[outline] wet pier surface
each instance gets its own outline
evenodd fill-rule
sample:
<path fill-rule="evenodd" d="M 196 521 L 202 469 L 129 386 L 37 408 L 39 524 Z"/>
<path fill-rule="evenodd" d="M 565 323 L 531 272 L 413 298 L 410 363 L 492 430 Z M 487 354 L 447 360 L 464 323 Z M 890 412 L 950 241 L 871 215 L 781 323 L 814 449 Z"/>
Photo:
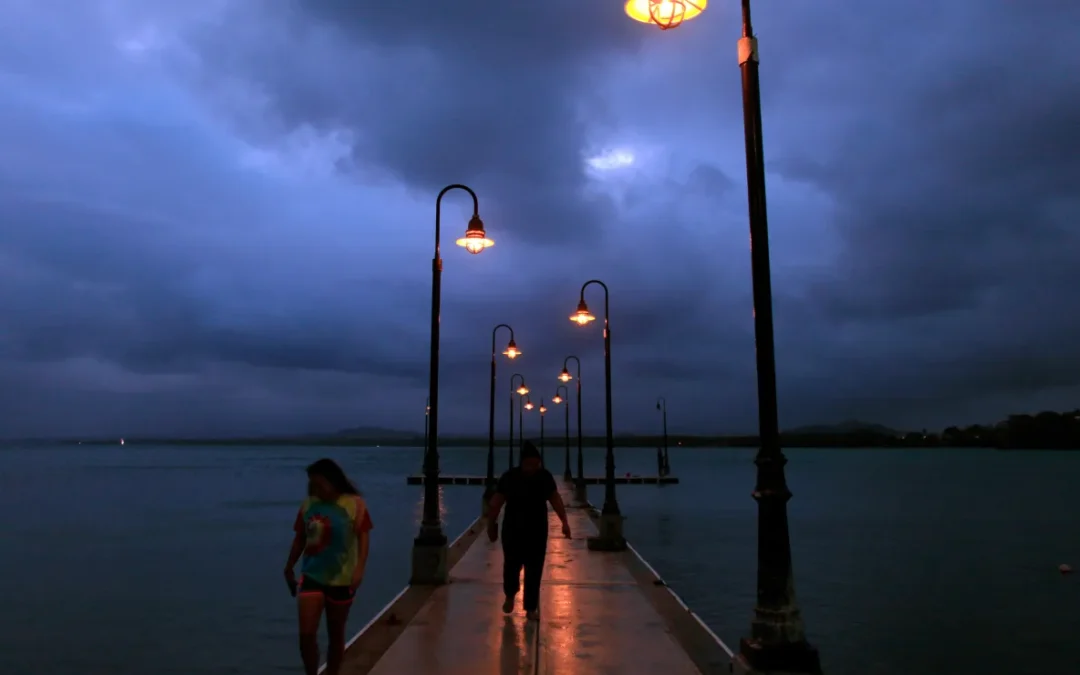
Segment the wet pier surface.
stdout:
<path fill-rule="evenodd" d="M 597 533 L 586 509 L 571 508 L 567 510 L 574 538 L 564 539 L 557 516 L 549 514 L 550 531 L 538 622 L 526 621 L 519 592 L 513 614 L 502 613 L 502 555 L 500 543 L 491 543 L 482 532 L 451 569 L 451 584 L 434 589 L 384 652 L 362 656 L 349 649 L 342 675 L 390 675 L 565 674 L 674 675 L 729 671 L 726 649 L 652 574 L 652 570 L 633 553 L 588 552 L 585 539 Z M 695 641 L 704 645 L 693 659 Z M 627 560 L 640 561 L 637 571 Z M 642 578 L 642 569 L 649 571 L 648 579 Z"/>

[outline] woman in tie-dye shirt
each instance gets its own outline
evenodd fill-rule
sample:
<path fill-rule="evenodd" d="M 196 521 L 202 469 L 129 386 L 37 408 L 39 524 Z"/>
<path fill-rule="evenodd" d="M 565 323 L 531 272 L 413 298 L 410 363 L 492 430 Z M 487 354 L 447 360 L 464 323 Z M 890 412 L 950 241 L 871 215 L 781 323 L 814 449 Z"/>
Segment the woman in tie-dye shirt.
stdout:
<path fill-rule="evenodd" d="M 309 497 L 301 505 L 294 524 L 295 536 L 285 569 L 286 580 L 294 593 L 298 590 L 300 648 L 306 675 L 316 675 L 319 663 L 317 633 L 322 613 L 326 613 L 328 638 L 327 675 L 338 675 L 345 648 L 345 626 L 354 595 L 363 578 L 369 547 L 369 534 L 372 524 L 365 501 L 337 463 L 330 459 L 320 459 L 307 468 Z M 301 581 L 296 583 L 294 567 L 302 555 Z"/>

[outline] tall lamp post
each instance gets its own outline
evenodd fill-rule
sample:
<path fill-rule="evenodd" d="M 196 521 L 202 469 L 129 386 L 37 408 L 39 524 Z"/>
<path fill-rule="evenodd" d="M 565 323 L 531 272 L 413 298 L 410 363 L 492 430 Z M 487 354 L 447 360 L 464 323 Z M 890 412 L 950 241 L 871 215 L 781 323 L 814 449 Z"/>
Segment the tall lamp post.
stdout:
<path fill-rule="evenodd" d="M 426 397 L 425 410 L 424 433 L 424 448 L 421 471 L 422 474 L 426 466 L 427 450 L 429 443 L 429 423 L 430 403 L 430 399 Z"/>
<path fill-rule="evenodd" d="M 595 316 L 591 314 L 585 301 L 585 289 L 594 283 L 604 289 L 604 329 L 603 334 L 604 346 L 606 405 L 605 415 L 606 423 L 605 495 L 600 519 L 599 536 L 588 540 L 587 544 L 590 550 L 605 551 L 620 551 L 626 549 L 626 542 L 622 534 L 622 518 L 616 497 L 614 477 L 614 448 L 612 414 L 610 335 L 609 318 L 609 289 L 601 280 L 594 279 L 586 282 L 582 285 L 577 311 L 570 316 L 571 320 L 583 326 L 595 320 Z"/>
<path fill-rule="evenodd" d="M 569 422 L 570 418 L 569 413 L 569 402 L 564 408 L 565 418 L 565 444 L 564 473 L 563 478 L 565 482 L 573 481 L 573 477 L 570 466 L 570 445 Z M 559 385 L 556 390 L 556 394 L 552 398 L 552 402 L 557 405 L 564 402 L 569 396 L 568 388 L 564 385 Z M 560 391 L 565 392 L 566 396 L 565 398 L 559 394 Z"/>
<path fill-rule="evenodd" d="M 514 397 L 515 391 L 519 396 L 519 402 L 521 397 L 526 395 L 530 392 L 525 383 L 524 377 L 520 373 L 515 373 L 511 376 L 510 383 L 509 414 L 509 421 L 508 458 L 509 464 L 508 468 L 513 468 L 514 464 L 514 420 L 515 402 Z M 515 390 L 514 383 L 519 378 L 521 383 Z M 519 422 L 520 420 L 520 408 L 519 411 Z"/>
<path fill-rule="evenodd" d="M 488 503 L 495 490 L 496 481 L 494 473 L 495 425 L 494 419 L 495 413 L 496 367 L 496 336 L 499 328 L 505 328 L 511 333 L 507 348 L 501 353 L 511 360 L 522 354 L 515 343 L 513 327 L 502 323 L 495 326 L 492 331 L 492 343 L 490 369 L 489 422 L 489 443 L 486 468 L 485 490 L 482 499 L 482 511 L 486 516 Z"/>
<path fill-rule="evenodd" d="M 518 440 L 519 452 L 519 464 L 521 459 L 520 453 L 523 446 L 523 420 L 522 416 L 523 410 L 527 410 L 531 411 L 535 406 L 531 401 L 531 397 L 527 395 L 519 396 L 519 426 L 518 430 L 519 436 Z"/>
<path fill-rule="evenodd" d="M 564 366 L 559 376 L 559 380 L 565 384 L 572 379 L 576 379 L 577 431 L 577 443 L 578 447 L 577 458 L 577 480 L 575 484 L 574 498 L 578 506 L 584 506 L 588 503 L 587 494 L 587 489 L 584 478 L 583 457 L 582 414 L 581 381 L 581 367 L 580 360 L 577 356 L 571 355 L 564 358 Z M 568 368 L 568 363 L 572 358 L 576 364 L 576 377 L 572 376 Z"/>
<path fill-rule="evenodd" d="M 751 20 L 750 0 L 741 0 L 742 33 L 738 43 L 738 58 L 741 74 L 747 178 L 756 354 L 760 447 L 755 459 L 757 478 L 752 496 L 758 502 L 758 539 L 757 600 L 749 638 L 742 638 L 735 665 L 743 670 L 814 674 L 821 673 L 819 653 L 806 640 L 803 622 L 796 598 L 792 566 L 787 505 L 792 495 L 786 484 L 784 468 L 787 460 L 782 452 L 779 433 L 770 264 L 767 219 L 760 96 L 758 47 Z M 629 0 L 624 7 L 631 18 L 666 29 L 675 27 L 703 12 L 708 0 Z"/>
<path fill-rule="evenodd" d="M 670 474 L 670 467 L 668 449 L 667 419 L 666 404 L 666 398 L 662 397 L 658 398 L 656 406 L 658 411 L 662 412 L 663 455 L 662 460 L 661 474 L 665 476 Z"/>
<path fill-rule="evenodd" d="M 541 397 L 541 402 L 538 408 L 540 419 L 540 445 L 541 465 L 546 468 L 545 457 L 545 426 L 544 421 L 547 410 L 544 399 Z"/>
<path fill-rule="evenodd" d="M 445 584 L 448 580 L 447 555 L 447 538 L 443 530 L 439 511 L 438 398 L 438 384 L 440 345 L 441 281 L 442 264 L 440 243 L 441 227 L 441 201 L 447 192 L 457 189 L 464 190 L 472 197 L 473 213 L 463 237 L 455 243 L 474 255 L 495 244 L 486 235 L 483 223 L 478 214 L 478 199 L 472 189 L 460 184 L 451 184 L 441 190 L 436 198 L 435 227 L 435 242 L 432 266 L 431 338 L 430 351 L 428 434 L 427 451 L 425 457 L 423 514 L 418 536 L 414 539 L 411 584 Z"/>

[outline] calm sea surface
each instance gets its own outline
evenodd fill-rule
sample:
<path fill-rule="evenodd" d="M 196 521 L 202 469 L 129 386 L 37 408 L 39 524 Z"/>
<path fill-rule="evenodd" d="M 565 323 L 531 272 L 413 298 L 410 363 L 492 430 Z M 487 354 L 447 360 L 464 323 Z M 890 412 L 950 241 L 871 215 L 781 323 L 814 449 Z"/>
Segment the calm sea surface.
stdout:
<path fill-rule="evenodd" d="M 325 454 L 339 459 L 366 494 L 376 523 L 367 577 L 352 617 L 351 631 L 360 627 L 407 583 L 411 539 L 418 529 L 421 489 L 404 485 L 404 475 L 419 470 L 420 449 L 128 447 L 0 448 L 0 673 L 7 675 L 121 675 L 152 672 L 181 675 L 297 673 L 294 606 L 281 577 L 295 512 L 305 489 L 304 465 Z M 795 496 L 790 507 L 797 587 L 810 639 L 820 648 L 827 674 L 1080 673 L 1080 575 L 1059 575 L 1059 563 L 1080 564 L 1080 453 L 1010 453 L 970 450 L 791 450 L 788 477 Z M 752 450 L 675 450 L 670 455 L 680 486 L 629 486 L 618 491 L 628 538 L 711 627 L 733 647 L 748 627 L 754 595 L 756 537 Z M 444 516 L 451 538 L 471 522 L 479 510 L 479 488 L 444 487 Z M 442 453 L 445 473 L 482 473 L 483 451 L 451 449 Z M 618 473 L 656 473 L 653 449 L 618 451 Z M 602 472 L 602 450 L 589 449 L 587 474 Z"/>

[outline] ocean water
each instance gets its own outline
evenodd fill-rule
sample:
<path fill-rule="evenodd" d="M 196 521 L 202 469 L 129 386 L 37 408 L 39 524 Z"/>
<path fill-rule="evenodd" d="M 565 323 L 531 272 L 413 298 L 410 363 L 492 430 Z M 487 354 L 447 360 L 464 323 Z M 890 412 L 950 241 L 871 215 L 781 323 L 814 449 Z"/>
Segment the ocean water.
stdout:
<path fill-rule="evenodd" d="M 4 675 L 122 675 L 151 672 L 184 675 L 299 673 L 293 602 L 281 578 L 296 509 L 305 492 L 304 465 L 324 455 L 340 461 L 368 497 L 375 523 L 368 573 L 351 618 L 351 631 L 360 627 L 407 583 L 411 542 L 420 521 L 421 488 L 405 486 L 404 475 L 420 470 L 419 448 L 118 447 L 0 448 L 0 672 Z M 797 589 L 809 638 L 820 650 L 827 673 L 871 675 L 1080 672 L 1080 575 L 1060 575 L 1059 563 L 1080 564 L 1080 453 L 961 450 L 798 450 L 789 451 L 788 478 L 795 496 L 789 505 Z M 751 449 L 671 449 L 672 471 L 683 480 L 679 486 L 628 486 L 618 489 L 628 538 L 695 611 L 733 648 L 748 628 L 754 599 L 756 506 L 749 495 L 754 477 Z M 455 537 L 479 511 L 480 488 L 448 485 L 441 490 L 447 534 Z M 485 464 L 482 450 L 448 449 L 443 452 L 443 472 L 480 474 Z M 617 472 L 655 474 L 655 452 L 628 448 L 617 453 Z M 587 474 L 602 472 L 602 449 L 586 449 Z M 557 475 L 563 470 L 561 451 L 549 463 Z M 590 487 L 594 501 L 602 498 L 602 487 Z"/>

